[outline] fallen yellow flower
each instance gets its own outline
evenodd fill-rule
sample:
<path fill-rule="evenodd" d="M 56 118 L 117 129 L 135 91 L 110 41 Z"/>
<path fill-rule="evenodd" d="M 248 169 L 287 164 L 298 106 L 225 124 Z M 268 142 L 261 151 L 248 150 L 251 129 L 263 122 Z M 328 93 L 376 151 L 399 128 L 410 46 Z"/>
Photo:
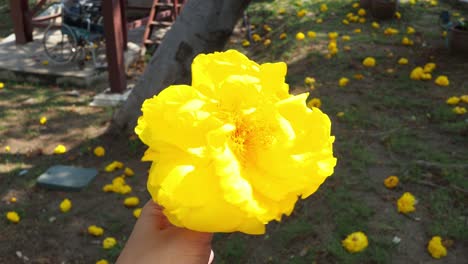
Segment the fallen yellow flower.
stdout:
<path fill-rule="evenodd" d="M 255 34 L 252 35 L 252 39 L 254 42 L 258 42 L 262 40 L 262 39 L 260 35 L 255 33 Z"/>
<path fill-rule="evenodd" d="M 467 109 L 464 107 L 457 106 L 452 109 L 452 110 L 455 114 L 459 115 L 463 115 L 463 114 L 467 113 Z"/>
<path fill-rule="evenodd" d="M 315 38 L 316 36 L 316 32 L 312 31 L 308 31 L 307 34 L 308 37 L 311 38 Z"/>
<path fill-rule="evenodd" d="M 39 121 L 39 122 L 41 125 L 45 125 L 47 121 L 47 117 L 43 116 L 42 116 Z"/>
<path fill-rule="evenodd" d="M 408 59 L 406 58 L 401 58 L 398 60 L 398 64 L 403 65 L 407 65 L 408 63 Z"/>
<path fill-rule="evenodd" d="M 95 156 L 100 157 L 104 156 L 105 155 L 105 151 L 104 147 L 100 146 L 96 146 L 98 147 L 94 148 L 93 152 Z"/>
<path fill-rule="evenodd" d="M 410 74 L 410 78 L 413 80 L 421 80 L 423 75 L 424 75 L 424 71 L 422 67 L 417 67 L 413 69 Z"/>
<path fill-rule="evenodd" d="M 4 147 L 5 152 L 7 152 L 7 153 L 11 151 L 11 147 L 7 145 L 7 146 Z"/>
<path fill-rule="evenodd" d="M 449 86 L 450 83 L 448 77 L 444 75 L 441 75 L 436 78 L 435 83 L 436 84 L 440 86 Z"/>
<path fill-rule="evenodd" d="M 354 30 L 354 33 L 361 33 L 362 32 L 360 28 L 358 28 Z"/>
<path fill-rule="evenodd" d="M 127 167 L 126 167 L 124 171 L 124 175 L 126 176 L 130 176 L 128 177 L 134 176 L 135 173 L 134 172 L 131 168 Z"/>
<path fill-rule="evenodd" d="M 346 86 L 349 82 L 349 79 L 345 77 L 341 77 L 343 78 L 340 78 L 339 82 L 339 86 L 342 87 Z"/>
<path fill-rule="evenodd" d="M 415 211 L 415 205 L 417 202 L 415 198 L 411 193 L 407 192 L 405 192 L 398 200 L 397 202 L 398 212 L 406 214 L 407 213 L 409 213 Z"/>
<path fill-rule="evenodd" d="M 465 102 L 463 103 L 468 103 L 468 95 L 461 95 L 460 97 L 461 101 Z"/>
<path fill-rule="evenodd" d="M 344 117 L 345 113 L 343 112 L 338 112 L 336 116 L 340 118 L 343 117 Z"/>
<path fill-rule="evenodd" d="M 300 32 L 299 31 L 296 35 L 296 39 L 300 41 L 302 41 L 305 37 L 304 33 Z"/>
<path fill-rule="evenodd" d="M 343 37 L 342 35 L 342 40 L 344 41 L 348 41 L 352 38 L 348 35 L 344 35 Z"/>
<path fill-rule="evenodd" d="M 264 46 L 269 46 L 271 44 L 271 40 L 269 39 L 265 39 L 263 43 Z"/>
<path fill-rule="evenodd" d="M 344 25 L 349 25 L 350 22 L 346 19 L 343 19 L 342 22 Z"/>
<path fill-rule="evenodd" d="M 311 77 L 307 77 L 304 79 L 304 83 L 307 85 L 310 85 L 315 83 L 316 82 L 315 78 Z"/>
<path fill-rule="evenodd" d="M 0 89 L 3 89 L 5 86 L 3 82 L 0 82 Z"/>
<path fill-rule="evenodd" d="M 94 264 L 109 264 L 109 262 L 107 260 L 103 259 L 102 259 L 98 261 Z"/>
<path fill-rule="evenodd" d="M 414 34 L 416 32 L 414 28 L 410 26 L 408 26 L 407 29 L 407 34 Z"/>
<path fill-rule="evenodd" d="M 407 37 L 403 37 L 402 41 L 400 42 L 404 45 L 407 46 L 411 46 L 415 43 Z"/>
<path fill-rule="evenodd" d="M 92 225 L 88 227 L 88 232 L 91 236 L 92 235 L 96 237 L 103 235 L 104 231 L 105 230 L 101 227 L 94 225 Z"/>
<path fill-rule="evenodd" d="M 323 12 L 327 12 L 328 10 L 328 8 L 327 4 L 323 3 L 325 4 L 321 4 L 320 7 L 320 11 Z"/>
<path fill-rule="evenodd" d="M 349 252 L 352 253 L 356 253 L 362 251 L 368 247 L 368 240 L 366 235 L 362 232 L 354 232 L 346 237 L 342 242 L 343 247 Z"/>
<path fill-rule="evenodd" d="M 395 35 L 399 33 L 400 32 L 396 29 L 389 27 L 390 28 L 386 28 L 384 31 L 384 34 L 387 35 Z"/>
<path fill-rule="evenodd" d="M 353 3 L 352 6 L 354 8 L 359 8 L 360 4 L 358 3 Z"/>
<path fill-rule="evenodd" d="M 16 224 L 20 222 L 20 217 L 17 212 L 13 211 L 10 211 L 6 213 L 6 217 L 9 222 L 14 223 Z"/>
<path fill-rule="evenodd" d="M 243 47 L 247 47 L 250 46 L 250 42 L 247 40 L 243 40 L 241 44 Z"/>
<path fill-rule="evenodd" d="M 113 162 L 109 164 L 105 167 L 105 171 L 108 172 L 110 172 L 114 171 L 118 169 L 122 169 L 124 166 L 125 165 L 121 162 L 117 161 L 113 161 Z"/>
<path fill-rule="evenodd" d="M 67 198 L 65 199 L 60 203 L 59 207 L 61 212 L 65 213 L 69 211 L 72 207 L 72 202 L 68 199 Z"/>
<path fill-rule="evenodd" d="M 391 176 L 387 177 L 384 181 L 384 184 L 387 188 L 392 189 L 396 187 L 397 187 L 397 186 L 399 182 L 399 178 L 396 176 Z"/>
<path fill-rule="evenodd" d="M 136 207 L 139 203 L 140 202 L 138 197 L 134 196 L 133 197 L 129 197 L 124 200 L 124 205 L 127 207 Z"/>
<path fill-rule="evenodd" d="M 432 237 L 428 244 L 427 249 L 433 258 L 438 259 L 439 259 L 446 256 L 447 254 L 447 250 L 443 244 L 442 245 L 442 240 L 440 236 L 436 236 Z"/>
<path fill-rule="evenodd" d="M 308 107 L 312 109 L 315 107 L 316 108 L 320 108 L 322 104 L 320 99 L 318 98 L 312 98 L 307 104 Z"/>
<path fill-rule="evenodd" d="M 423 69 L 424 69 L 424 72 L 429 73 L 430 73 L 434 70 L 436 69 L 436 64 L 434 63 L 429 63 L 425 64 L 425 65 Z"/>
<path fill-rule="evenodd" d="M 287 34 L 285 33 L 281 33 L 279 37 L 281 40 L 285 39 L 287 36 Z"/>
<path fill-rule="evenodd" d="M 62 154 L 66 153 L 67 149 L 64 145 L 60 144 L 56 146 L 53 152 L 55 154 Z"/>
<path fill-rule="evenodd" d="M 323 19 L 321 18 L 318 19 L 317 18 L 315 22 L 318 24 L 319 24 L 323 23 Z"/>
<path fill-rule="evenodd" d="M 103 240 L 102 245 L 104 249 L 110 249 L 114 247 L 117 243 L 117 240 L 113 237 L 108 237 Z"/>
<path fill-rule="evenodd" d="M 303 9 L 301 11 L 300 9 L 297 13 L 297 17 L 302 18 L 300 17 L 304 17 L 307 13 L 307 10 Z"/>
<path fill-rule="evenodd" d="M 329 32 L 328 35 L 329 39 L 332 40 L 336 40 L 338 36 L 338 33 L 336 32 Z"/>
<path fill-rule="evenodd" d="M 446 103 L 450 105 L 454 105 L 458 104 L 461 100 L 460 98 L 456 96 L 453 96 L 449 98 L 446 101 Z"/>
<path fill-rule="evenodd" d="M 362 64 L 367 67 L 374 67 L 376 64 L 376 60 L 372 57 L 367 57 L 364 59 Z"/>
<path fill-rule="evenodd" d="M 397 11 L 396 13 L 395 11 L 395 17 L 398 19 L 402 18 L 401 17 L 401 13 Z"/>
<path fill-rule="evenodd" d="M 138 219 L 139 218 L 141 214 L 142 208 L 138 208 L 134 209 L 133 213 L 134 217 Z"/>
<path fill-rule="evenodd" d="M 365 16 L 366 14 L 366 10 L 362 8 L 360 8 L 357 13 L 359 16 Z"/>
<path fill-rule="evenodd" d="M 380 28 L 380 24 L 377 22 L 372 22 L 371 26 L 376 29 L 379 29 Z"/>

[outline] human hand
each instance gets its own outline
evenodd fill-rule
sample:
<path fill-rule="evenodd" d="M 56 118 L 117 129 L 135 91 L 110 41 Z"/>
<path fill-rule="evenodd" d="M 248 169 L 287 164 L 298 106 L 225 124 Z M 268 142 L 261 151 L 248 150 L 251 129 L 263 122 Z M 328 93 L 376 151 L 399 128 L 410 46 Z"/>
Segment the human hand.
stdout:
<path fill-rule="evenodd" d="M 170 223 L 162 212 L 163 208 L 150 200 L 143 208 L 140 217 L 135 225 L 131 235 L 119 257 L 116 264 L 143 264 L 152 263 L 165 264 L 169 263 L 200 264 L 212 263 L 214 256 L 211 246 L 212 234 L 198 232 L 174 226 Z"/>

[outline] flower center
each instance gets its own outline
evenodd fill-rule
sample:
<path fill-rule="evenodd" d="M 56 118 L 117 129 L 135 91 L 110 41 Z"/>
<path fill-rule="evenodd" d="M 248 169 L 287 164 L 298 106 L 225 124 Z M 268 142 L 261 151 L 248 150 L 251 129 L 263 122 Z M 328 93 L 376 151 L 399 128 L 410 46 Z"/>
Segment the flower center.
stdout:
<path fill-rule="evenodd" d="M 246 119 L 236 122 L 236 129 L 231 135 L 231 147 L 233 151 L 236 155 L 241 164 L 245 167 L 247 162 L 251 163 L 255 162 L 256 158 L 260 151 L 265 149 L 272 144 L 274 140 L 273 129 L 264 122 L 257 120 L 244 120 Z"/>

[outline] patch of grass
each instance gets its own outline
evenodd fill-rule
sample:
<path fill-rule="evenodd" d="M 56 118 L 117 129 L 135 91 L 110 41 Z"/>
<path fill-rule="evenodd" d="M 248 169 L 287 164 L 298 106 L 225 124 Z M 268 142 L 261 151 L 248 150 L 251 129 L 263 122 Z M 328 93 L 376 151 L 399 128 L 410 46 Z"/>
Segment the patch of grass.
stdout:
<path fill-rule="evenodd" d="M 225 240 L 223 243 L 223 247 L 216 251 L 220 256 L 220 263 L 245 263 L 242 260 L 246 253 L 247 245 L 246 236 L 238 233 L 234 233 L 227 236 L 223 234 L 215 235 L 215 241 L 219 241 L 221 239 Z"/>
<path fill-rule="evenodd" d="M 447 237 L 462 241 L 466 241 L 468 238 L 468 225 L 467 212 L 465 207 L 467 200 L 460 194 L 455 193 L 445 189 L 439 189 L 429 193 L 429 197 L 430 211 L 432 215 L 432 221 L 430 221 L 429 232 L 430 230 L 431 235 L 438 235 L 446 238 Z"/>

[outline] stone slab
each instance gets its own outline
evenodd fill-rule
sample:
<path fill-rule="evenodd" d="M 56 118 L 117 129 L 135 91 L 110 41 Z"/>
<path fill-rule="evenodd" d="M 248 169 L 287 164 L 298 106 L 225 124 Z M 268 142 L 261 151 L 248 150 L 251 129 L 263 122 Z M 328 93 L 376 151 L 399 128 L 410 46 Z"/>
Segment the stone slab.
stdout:
<path fill-rule="evenodd" d="M 50 189 L 65 191 L 78 191 L 86 187 L 96 176 L 98 172 L 95 168 L 81 168 L 77 167 L 60 165 L 56 165 L 51 167 L 45 172 L 38 177 L 37 181 L 37 185 L 45 188 Z"/>

